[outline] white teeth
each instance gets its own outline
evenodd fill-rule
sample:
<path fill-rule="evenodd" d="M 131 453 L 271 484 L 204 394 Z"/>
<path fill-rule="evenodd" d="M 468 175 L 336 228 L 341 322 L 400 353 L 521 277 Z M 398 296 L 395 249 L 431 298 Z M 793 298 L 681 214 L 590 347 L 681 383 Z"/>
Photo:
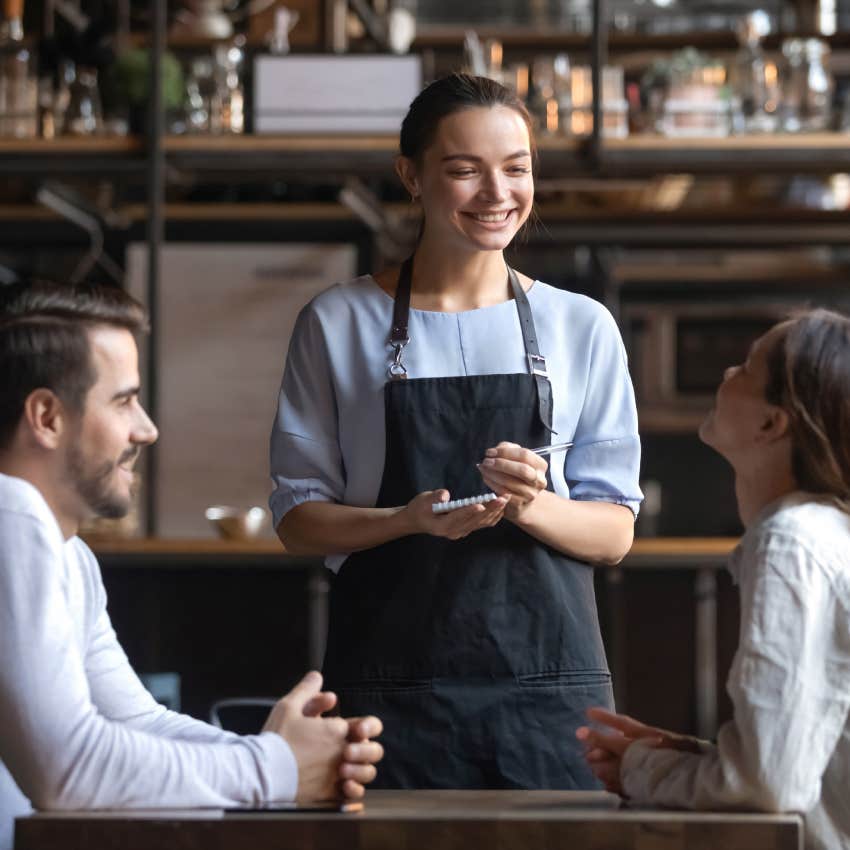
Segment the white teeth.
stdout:
<path fill-rule="evenodd" d="M 473 217 L 477 220 L 484 222 L 500 222 L 506 220 L 511 211 L 506 211 L 506 212 L 488 215 L 480 214 L 473 214 Z"/>

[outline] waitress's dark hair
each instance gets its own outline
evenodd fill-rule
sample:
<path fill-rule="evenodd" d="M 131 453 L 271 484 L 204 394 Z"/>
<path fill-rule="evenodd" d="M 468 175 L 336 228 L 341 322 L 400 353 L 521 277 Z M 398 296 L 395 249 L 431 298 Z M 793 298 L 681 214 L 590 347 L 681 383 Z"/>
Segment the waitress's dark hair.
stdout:
<path fill-rule="evenodd" d="M 792 470 L 798 486 L 804 491 L 828 496 L 840 507 L 850 513 L 850 318 L 829 310 L 815 309 L 790 318 L 768 355 L 768 375 L 765 393 L 767 401 L 783 408 L 789 414 L 792 446 Z"/>
<path fill-rule="evenodd" d="M 523 102 L 514 92 L 491 79 L 462 73 L 453 73 L 428 84 L 412 102 L 401 126 L 400 137 L 400 154 L 419 163 L 425 151 L 433 143 L 440 120 L 459 111 L 470 108 L 503 106 L 513 110 L 522 118 L 528 129 L 532 155 L 536 153 L 532 120 Z"/>

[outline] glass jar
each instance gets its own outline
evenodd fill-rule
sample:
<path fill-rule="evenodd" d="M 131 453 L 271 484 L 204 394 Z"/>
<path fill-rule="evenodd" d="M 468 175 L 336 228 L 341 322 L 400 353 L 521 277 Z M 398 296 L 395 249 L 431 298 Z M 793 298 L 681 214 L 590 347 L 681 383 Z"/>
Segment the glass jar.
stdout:
<path fill-rule="evenodd" d="M 831 122 L 834 79 L 828 68 L 829 45 L 818 38 L 804 39 L 790 39 L 783 42 L 782 52 L 787 64 L 782 109 L 782 128 L 789 132 L 817 132 L 829 129 Z"/>
<path fill-rule="evenodd" d="M 672 66 L 663 107 L 662 131 L 666 136 L 683 138 L 711 137 L 726 137 L 730 131 L 730 106 L 726 81 L 725 67 L 719 63 L 699 65 L 683 63 Z"/>
<path fill-rule="evenodd" d="M 570 95 L 567 108 L 562 118 L 564 129 L 569 136 L 584 137 L 593 133 L 593 91 L 592 70 L 590 66 L 577 66 L 572 68 L 570 76 Z M 623 68 L 619 66 L 605 66 L 602 70 L 602 95 L 601 99 L 602 135 L 609 138 L 625 138 L 628 134 L 628 106 L 625 98 Z"/>

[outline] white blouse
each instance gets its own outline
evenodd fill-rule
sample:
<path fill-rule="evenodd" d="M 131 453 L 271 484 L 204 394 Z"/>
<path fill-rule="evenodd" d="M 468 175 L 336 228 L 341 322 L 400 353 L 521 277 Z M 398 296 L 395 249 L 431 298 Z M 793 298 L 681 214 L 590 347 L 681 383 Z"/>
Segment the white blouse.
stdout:
<path fill-rule="evenodd" d="M 806 846 L 812 850 L 850 850 L 850 516 L 831 504 L 799 491 L 767 507 L 747 532 L 732 557 L 729 568 L 740 586 L 741 608 L 740 642 L 726 685 L 734 706 L 734 718 L 720 729 L 717 746 L 704 743 L 702 755 L 650 748 L 638 742 L 629 746 L 620 769 L 624 791 L 635 803 L 652 803 L 683 808 L 803 812 L 805 818 Z"/>

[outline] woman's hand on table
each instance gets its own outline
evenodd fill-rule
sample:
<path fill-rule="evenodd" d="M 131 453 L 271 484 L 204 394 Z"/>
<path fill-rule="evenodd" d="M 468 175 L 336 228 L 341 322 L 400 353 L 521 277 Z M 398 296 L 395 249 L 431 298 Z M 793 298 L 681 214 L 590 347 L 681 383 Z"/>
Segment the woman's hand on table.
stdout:
<path fill-rule="evenodd" d="M 296 800 L 302 802 L 333 799 L 341 795 L 354 800 L 363 797 L 364 786 L 374 780 L 377 772 L 374 765 L 383 757 L 383 747 L 370 739 L 383 731 L 381 721 L 375 717 L 350 718 L 324 717 L 322 713 L 334 707 L 338 699 L 333 693 L 321 691 L 322 675 L 312 670 L 285 696 L 274 706 L 262 730 L 280 735 L 290 746 L 298 767 L 298 784 Z"/>
<path fill-rule="evenodd" d="M 698 754 L 702 752 L 699 744 L 695 739 L 645 724 L 630 717 L 600 708 L 589 708 L 586 714 L 595 725 L 608 727 L 604 730 L 591 726 L 581 726 L 576 731 L 576 736 L 585 746 L 585 758 L 594 775 L 602 782 L 608 791 L 623 795 L 620 776 L 622 760 L 628 747 L 637 740 L 642 740 L 654 748 L 671 749 Z"/>
<path fill-rule="evenodd" d="M 508 442 L 500 442 L 497 446 L 487 449 L 483 460 L 478 466 L 485 484 L 499 496 L 509 498 L 503 514 L 508 520 L 516 521 L 541 492 L 547 488 L 547 478 L 548 464 L 546 460 L 532 451 L 517 444 Z"/>
<path fill-rule="evenodd" d="M 409 523 L 410 533 L 423 533 L 455 540 L 460 539 L 479 529 L 492 526 L 501 520 L 508 502 L 507 498 L 498 498 L 482 504 L 468 505 L 445 513 L 435 514 L 432 508 L 433 503 L 450 501 L 449 490 L 441 490 L 426 491 L 413 498 L 403 510 L 406 514 Z"/>

